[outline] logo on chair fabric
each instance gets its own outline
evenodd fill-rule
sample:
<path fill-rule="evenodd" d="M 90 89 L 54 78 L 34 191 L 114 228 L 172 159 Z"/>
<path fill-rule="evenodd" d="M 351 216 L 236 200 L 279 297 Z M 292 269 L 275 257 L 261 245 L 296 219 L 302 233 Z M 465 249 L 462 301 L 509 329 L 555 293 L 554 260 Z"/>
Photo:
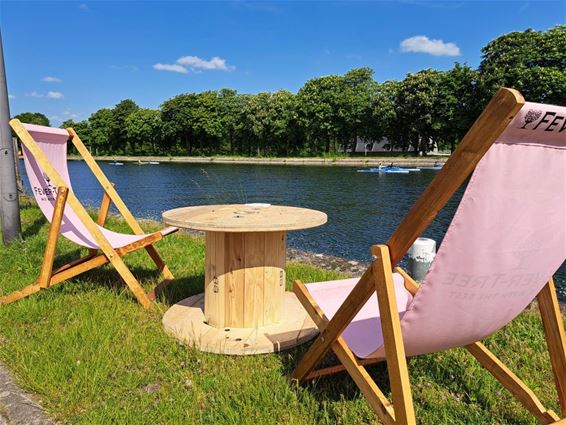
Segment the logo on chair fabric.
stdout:
<path fill-rule="evenodd" d="M 547 111 L 543 116 L 543 111 L 541 110 L 530 109 L 524 116 L 524 123 L 521 129 L 536 130 L 540 127 L 542 130 L 551 132 L 556 131 L 561 132 L 566 130 L 566 117 L 557 114 L 557 112 Z M 531 124 L 536 123 L 532 127 L 526 128 Z"/>

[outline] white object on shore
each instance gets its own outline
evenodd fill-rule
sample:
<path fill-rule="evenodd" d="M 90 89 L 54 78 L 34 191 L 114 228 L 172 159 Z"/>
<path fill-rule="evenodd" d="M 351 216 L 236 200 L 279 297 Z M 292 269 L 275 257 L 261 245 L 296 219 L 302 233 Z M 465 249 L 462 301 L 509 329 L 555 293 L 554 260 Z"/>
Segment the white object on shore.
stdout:
<path fill-rule="evenodd" d="M 417 281 L 422 281 L 436 255 L 436 242 L 432 239 L 419 237 L 409 249 L 407 253 L 408 265 L 408 273 Z"/>

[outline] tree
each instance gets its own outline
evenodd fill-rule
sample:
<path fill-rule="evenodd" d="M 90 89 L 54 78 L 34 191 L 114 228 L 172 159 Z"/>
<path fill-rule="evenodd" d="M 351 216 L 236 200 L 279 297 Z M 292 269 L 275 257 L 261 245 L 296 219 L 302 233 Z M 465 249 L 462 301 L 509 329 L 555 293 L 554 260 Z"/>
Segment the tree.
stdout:
<path fill-rule="evenodd" d="M 531 29 L 521 32 L 512 32 L 499 37 L 492 41 L 482 48 L 482 60 L 479 69 L 483 100 L 484 105 L 497 89 L 502 86 L 516 88 L 530 101 L 566 105 L 566 25 L 559 25 L 545 32 L 535 31 Z"/>
<path fill-rule="evenodd" d="M 396 99 L 397 108 L 395 130 L 398 135 L 391 141 L 404 150 L 413 147 L 415 154 L 425 153 L 433 147 L 435 139 L 438 137 L 442 123 L 440 111 L 440 104 L 439 87 L 443 78 L 443 72 L 429 69 L 410 74 L 401 82 Z"/>
<path fill-rule="evenodd" d="M 111 132 L 113 115 L 113 111 L 107 108 L 103 108 L 91 115 L 88 120 L 88 144 L 90 149 L 98 154 L 109 153 L 117 153 L 111 142 Z"/>
<path fill-rule="evenodd" d="M 162 136 L 162 124 L 160 112 L 158 110 L 146 109 L 137 109 L 128 116 L 125 123 L 126 137 L 134 152 L 140 150 L 144 153 L 148 153 L 155 154 L 159 153 L 158 147 Z"/>
<path fill-rule="evenodd" d="M 367 138 L 374 133 L 371 129 L 372 109 L 372 99 L 375 94 L 377 88 L 377 84 L 373 79 L 373 70 L 369 68 L 352 69 L 343 76 L 342 83 L 340 101 L 341 105 L 340 110 L 340 114 L 344 124 L 343 130 L 344 132 L 341 138 L 343 144 L 350 140 L 352 152 L 354 152 L 358 137 Z"/>
<path fill-rule="evenodd" d="M 38 112 L 25 112 L 16 115 L 12 118 L 18 119 L 24 123 L 48 126 L 50 125 L 49 119 L 43 114 Z"/>
<path fill-rule="evenodd" d="M 168 144 L 173 147 L 177 145 L 177 141 L 180 140 L 187 153 L 191 156 L 193 147 L 192 138 L 193 138 L 192 119 L 192 109 L 196 101 L 196 94 L 181 94 L 170 99 L 164 102 L 161 107 L 161 117 L 163 124 L 163 135 Z"/>
<path fill-rule="evenodd" d="M 112 111 L 112 115 L 109 128 L 110 132 L 110 145 L 113 152 L 126 152 L 127 148 L 126 144 L 127 140 L 125 125 L 126 120 L 130 114 L 139 109 L 136 103 L 130 99 L 126 99 L 117 104 Z M 135 146 L 133 146 L 132 151 L 135 155 Z"/>
<path fill-rule="evenodd" d="M 344 100 L 340 96 L 343 80 L 340 76 L 332 75 L 309 80 L 305 84 L 299 91 L 297 95 L 297 100 L 300 125 L 304 128 L 309 144 L 309 148 L 312 153 L 325 152 L 330 152 L 332 145 L 340 142 L 340 138 L 345 132 L 344 114 L 340 110 Z"/>

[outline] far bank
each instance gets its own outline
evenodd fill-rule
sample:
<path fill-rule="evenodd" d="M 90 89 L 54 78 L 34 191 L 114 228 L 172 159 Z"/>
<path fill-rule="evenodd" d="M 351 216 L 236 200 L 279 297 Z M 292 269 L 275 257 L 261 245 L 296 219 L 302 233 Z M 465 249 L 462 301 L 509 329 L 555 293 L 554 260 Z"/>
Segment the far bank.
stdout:
<path fill-rule="evenodd" d="M 264 158 L 258 157 L 222 157 L 182 156 L 126 156 L 114 155 L 112 156 L 95 156 L 96 161 L 141 162 L 147 162 L 151 161 L 177 163 L 193 163 L 244 164 L 277 165 L 343 166 L 356 166 L 367 167 L 383 165 L 384 166 L 392 164 L 404 167 L 429 167 L 438 164 L 444 164 L 448 158 L 448 155 L 444 156 L 425 157 L 395 156 L 374 156 L 370 157 L 332 158 L 312 157 L 308 158 L 294 157 L 290 158 L 280 157 L 268 157 Z M 69 159 L 76 160 L 81 160 L 82 158 L 78 156 L 70 156 Z"/>

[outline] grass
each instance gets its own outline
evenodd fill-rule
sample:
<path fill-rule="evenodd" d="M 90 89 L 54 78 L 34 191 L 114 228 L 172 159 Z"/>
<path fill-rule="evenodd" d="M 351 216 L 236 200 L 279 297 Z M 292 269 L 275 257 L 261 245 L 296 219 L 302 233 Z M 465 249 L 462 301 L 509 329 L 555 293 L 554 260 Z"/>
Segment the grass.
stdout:
<path fill-rule="evenodd" d="M 287 378 L 306 347 L 278 354 L 238 357 L 208 354 L 178 344 L 161 330 L 160 317 L 169 305 L 183 298 L 203 291 L 204 247 L 201 239 L 175 233 L 157 246 L 178 278 L 158 304 L 158 311 L 145 312 L 125 289 L 112 269 L 105 267 L 16 303 L 0 308 L 0 359 L 15 375 L 21 386 L 38 395 L 49 415 L 57 421 L 76 424 L 120 423 L 129 424 L 354 424 L 377 423 L 376 416 L 347 375 L 341 374 L 299 386 L 288 382 Z M 444 353 L 422 356 L 409 360 L 411 380 L 419 422 L 425 424 L 533 424 L 537 422 L 506 391 L 463 350 L 455 349 Z M 530 310 L 486 342 L 520 376 L 534 389 L 548 407 L 559 411 L 539 316 Z M 25 240 L 0 248 L 0 294 L 22 287 L 37 278 L 48 228 L 38 209 L 25 202 L 21 208 Z M 144 252 L 126 256 L 126 261 L 147 288 L 159 280 Z M 288 267 L 288 285 L 295 277 L 308 281 L 337 278 L 338 274 L 291 262 Z M 368 368 L 381 386 L 389 393 L 384 364 Z M 60 241 L 59 251 L 66 261 L 79 255 L 77 247 L 66 241 Z M 126 230 L 123 222 L 111 217 L 109 225 L 117 230 Z"/>

